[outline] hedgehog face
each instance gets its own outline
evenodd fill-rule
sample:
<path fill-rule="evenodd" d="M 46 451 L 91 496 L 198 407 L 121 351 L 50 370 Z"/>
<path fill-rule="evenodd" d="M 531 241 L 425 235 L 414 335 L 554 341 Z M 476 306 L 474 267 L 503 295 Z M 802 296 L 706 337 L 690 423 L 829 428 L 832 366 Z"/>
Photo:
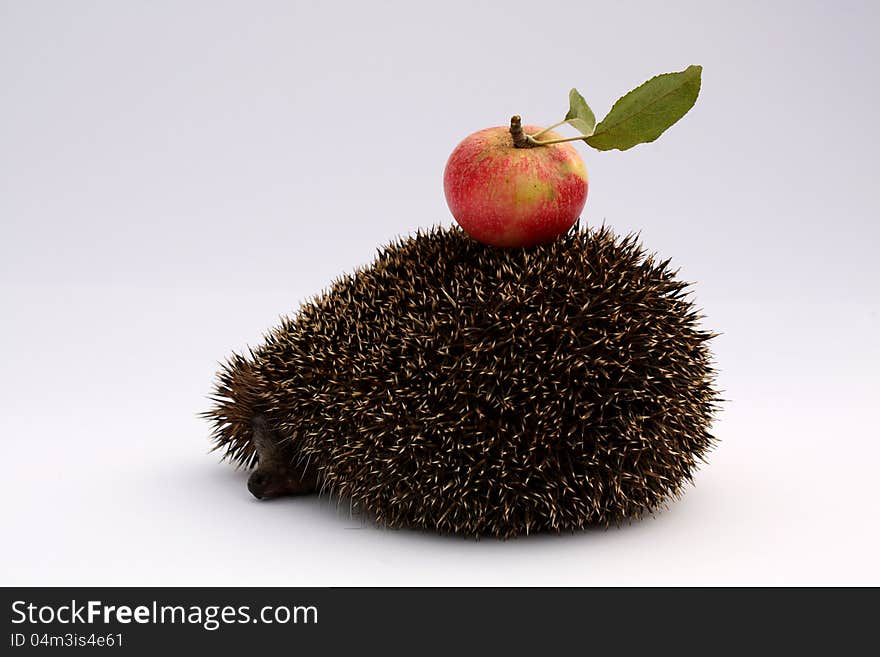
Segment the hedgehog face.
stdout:
<path fill-rule="evenodd" d="M 258 499 L 267 499 L 287 495 L 303 494 L 315 490 L 307 487 L 300 476 L 296 476 L 292 473 L 281 470 L 268 470 L 259 467 L 251 473 L 247 483 L 248 490 Z"/>
<path fill-rule="evenodd" d="M 263 415 L 257 415 L 252 422 L 252 444 L 257 456 L 257 466 L 250 476 L 247 485 L 249 491 L 258 499 L 267 499 L 287 495 L 294 495 L 314 492 L 316 488 L 316 479 L 307 468 L 295 466 L 295 458 L 286 442 L 279 438 L 278 433 L 269 428 Z"/>

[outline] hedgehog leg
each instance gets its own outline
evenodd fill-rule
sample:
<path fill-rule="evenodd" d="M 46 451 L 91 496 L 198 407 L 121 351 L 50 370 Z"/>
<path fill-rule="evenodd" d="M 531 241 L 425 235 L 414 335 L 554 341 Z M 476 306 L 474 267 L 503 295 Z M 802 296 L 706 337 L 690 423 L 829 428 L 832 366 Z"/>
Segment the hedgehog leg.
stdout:
<path fill-rule="evenodd" d="M 247 485 L 250 492 L 259 499 L 263 499 L 287 495 L 305 494 L 315 492 L 317 488 L 317 480 L 313 471 L 293 465 L 276 432 L 269 428 L 263 414 L 255 415 L 252 422 L 253 436 L 253 443 L 256 449 L 258 458 L 256 468 L 249 477 Z"/>

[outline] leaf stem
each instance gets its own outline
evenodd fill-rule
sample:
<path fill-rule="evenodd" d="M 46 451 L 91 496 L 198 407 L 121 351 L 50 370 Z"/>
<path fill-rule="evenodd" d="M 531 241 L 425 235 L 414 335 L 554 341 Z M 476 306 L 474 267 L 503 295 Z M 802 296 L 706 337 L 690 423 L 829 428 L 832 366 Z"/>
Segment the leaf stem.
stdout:
<path fill-rule="evenodd" d="M 558 127 L 567 123 L 567 120 L 563 120 L 558 122 L 536 133 L 528 136 L 534 139 L 538 139 L 539 138 L 546 133 Z"/>
<path fill-rule="evenodd" d="M 533 138 L 533 136 L 529 137 L 533 146 L 543 146 L 579 140 L 583 140 L 586 141 L 587 137 L 586 135 L 578 135 L 580 136 L 562 138 L 546 140 L 538 140 Z"/>

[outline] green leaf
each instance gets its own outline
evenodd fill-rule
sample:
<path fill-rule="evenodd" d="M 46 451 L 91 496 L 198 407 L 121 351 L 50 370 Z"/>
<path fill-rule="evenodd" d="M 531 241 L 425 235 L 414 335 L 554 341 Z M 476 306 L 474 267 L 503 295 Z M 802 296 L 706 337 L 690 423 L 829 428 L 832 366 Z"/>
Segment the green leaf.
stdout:
<path fill-rule="evenodd" d="M 587 137 L 594 133 L 596 125 L 596 120 L 594 114 L 581 94 L 575 88 L 571 88 L 569 96 L 570 104 L 570 108 L 564 120 L 574 127 Z"/>
<path fill-rule="evenodd" d="M 694 105 L 700 90 L 702 66 L 690 66 L 683 71 L 658 75 L 621 97 L 613 106 L 608 114 L 596 127 L 594 133 L 584 140 L 591 146 L 599 150 L 619 149 L 626 150 L 638 144 L 656 140 L 664 131 L 675 123 Z"/>

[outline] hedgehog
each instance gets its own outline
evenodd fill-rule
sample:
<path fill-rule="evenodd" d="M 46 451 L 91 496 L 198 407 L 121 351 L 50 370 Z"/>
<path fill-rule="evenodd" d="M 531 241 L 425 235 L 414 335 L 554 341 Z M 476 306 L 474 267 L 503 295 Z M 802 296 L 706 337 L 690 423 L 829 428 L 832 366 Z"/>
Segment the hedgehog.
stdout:
<path fill-rule="evenodd" d="M 636 234 L 619 237 L 608 227 L 589 228 L 577 223 L 557 241 L 528 248 L 497 249 L 472 240 L 458 226 L 422 229 L 379 250 L 372 264 L 339 278 L 265 335 L 262 344 L 231 356 L 217 375 L 211 410 L 204 414 L 212 423 L 214 448 L 239 466 L 252 470 L 247 487 L 258 498 L 318 492 L 343 500 L 380 525 L 504 539 L 528 533 L 575 531 L 592 526 L 617 525 L 654 511 L 679 495 L 716 441 L 710 431 L 720 400 L 714 385 L 716 374 L 708 343 L 715 334 L 700 327 L 703 316 L 692 300 L 692 284 L 677 280 L 677 271 L 645 250 Z"/>

